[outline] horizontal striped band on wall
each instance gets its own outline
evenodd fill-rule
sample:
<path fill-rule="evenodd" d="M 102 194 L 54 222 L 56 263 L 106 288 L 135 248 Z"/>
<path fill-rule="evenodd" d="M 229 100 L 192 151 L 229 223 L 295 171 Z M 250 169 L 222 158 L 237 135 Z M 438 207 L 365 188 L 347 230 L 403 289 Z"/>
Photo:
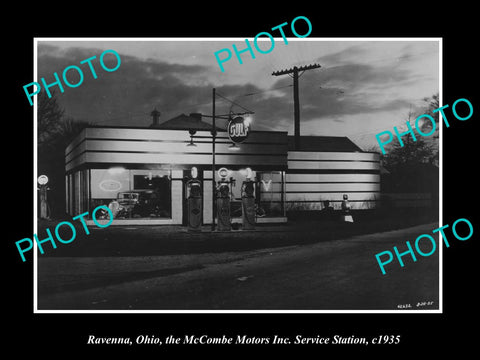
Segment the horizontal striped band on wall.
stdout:
<path fill-rule="evenodd" d="M 285 201 L 305 201 L 309 202 L 314 201 L 322 201 L 326 200 L 335 201 L 342 201 L 344 193 L 348 195 L 348 200 L 355 201 L 380 200 L 380 192 L 342 192 L 302 193 L 288 193 L 288 191 L 285 195 Z M 282 201 L 282 193 L 268 193 L 262 192 L 260 199 L 263 200 L 269 200 Z"/>
<path fill-rule="evenodd" d="M 301 194 L 293 193 L 285 193 L 285 201 L 313 201 L 336 200 L 343 200 L 343 196 L 346 192 L 339 192 L 335 193 L 305 193 Z M 380 200 L 380 192 L 353 192 L 351 193 L 347 193 L 349 200 L 359 200 L 363 201 L 368 200 Z"/>
<path fill-rule="evenodd" d="M 73 168 L 67 169 L 67 173 L 82 169 L 109 169 L 113 167 L 121 167 L 126 169 L 159 170 L 185 170 L 190 171 L 193 166 L 197 167 L 198 171 L 212 168 L 211 164 L 186 163 L 182 164 L 168 163 L 164 164 L 160 163 L 118 163 L 92 162 L 84 163 Z M 278 165 L 272 165 L 261 165 L 262 169 L 266 171 L 278 171 Z M 229 169 L 235 170 L 244 169 L 247 165 L 230 165 Z M 216 171 L 221 167 L 225 166 L 217 164 Z"/>
<path fill-rule="evenodd" d="M 377 162 L 359 162 L 355 161 L 347 162 L 339 161 L 317 162 L 294 161 L 288 160 L 288 169 L 297 170 L 295 169 L 310 170 L 371 170 L 380 171 L 380 164 Z"/>
<path fill-rule="evenodd" d="M 286 184 L 330 184 L 334 183 L 345 184 L 379 184 L 380 182 L 361 181 L 352 181 L 350 182 L 286 182 Z"/>
<path fill-rule="evenodd" d="M 304 203 L 314 203 L 323 204 L 324 202 L 323 200 L 320 200 L 316 201 L 285 201 L 285 204 Z M 259 203 L 264 204 L 271 204 L 269 203 L 276 204 L 280 204 L 283 202 L 279 200 L 264 200 L 260 199 Z M 378 203 L 378 200 L 349 200 L 350 203 L 364 203 L 362 202 Z M 336 203 L 341 204 L 343 200 L 329 200 L 330 203 Z"/>
<path fill-rule="evenodd" d="M 285 203 L 322 203 L 325 201 L 323 200 L 292 200 L 288 201 L 285 201 Z M 378 199 L 368 200 L 370 199 L 362 200 L 352 200 L 349 198 L 348 200 L 350 203 L 367 202 L 377 203 L 379 201 Z M 331 203 L 341 203 L 343 202 L 343 198 L 342 200 L 334 200 L 326 199 Z"/>
<path fill-rule="evenodd" d="M 383 197 L 398 200 L 403 200 L 422 199 L 431 199 L 433 194 L 429 193 L 383 193 L 382 195 Z"/>
<path fill-rule="evenodd" d="M 291 197 L 297 195 L 297 198 L 307 198 L 307 199 L 311 198 L 311 194 L 324 194 L 324 196 L 328 198 L 330 194 L 335 194 L 335 196 L 339 193 L 343 194 L 347 194 L 349 196 L 349 200 L 352 195 L 356 193 L 366 193 L 363 191 L 352 191 L 348 192 L 328 191 L 320 191 L 318 192 L 312 192 L 308 193 L 300 192 L 291 192 L 289 193 Z M 281 191 L 277 191 L 269 192 L 271 191 L 267 192 L 264 192 L 260 193 L 260 198 L 263 199 L 280 199 L 281 197 L 282 192 Z M 322 201 L 324 200 L 320 200 L 318 201 Z M 384 200 L 383 198 L 380 199 Z M 311 200 L 306 200 L 309 201 Z"/>
<path fill-rule="evenodd" d="M 292 173 L 289 171 L 286 175 L 286 183 L 329 183 L 340 182 L 344 183 L 351 182 L 371 182 L 375 183 L 380 182 L 380 174 L 343 174 L 339 173 L 329 174 L 318 174 L 306 173 L 302 174 L 296 173 Z"/>
<path fill-rule="evenodd" d="M 82 142 L 83 142 L 86 136 L 87 130 L 88 129 L 82 129 L 78 135 L 70 142 L 65 149 L 65 155 L 69 153 Z"/>
<path fill-rule="evenodd" d="M 320 162 L 324 163 L 329 162 L 360 162 L 375 163 L 379 163 L 379 161 L 363 160 L 344 160 L 330 159 L 322 160 L 312 159 L 306 160 L 292 159 L 288 159 L 289 161 L 304 162 L 316 162 L 316 163 Z"/>
<path fill-rule="evenodd" d="M 117 150 L 119 151 L 99 150 L 94 151 L 92 150 L 86 150 L 73 157 L 66 161 L 66 164 L 74 160 L 82 155 L 86 153 L 105 153 L 128 154 L 158 154 L 175 157 L 175 156 L 192 155 L 200 155 L 207 156 L 212 158 L 212 152 L 199 152 L 191 153 L 183 152 L 161 151 L 125 151 Z M 269 157 L 281 157 L 283 162 L 285 162 L 285 154 L 256 153 L 241 153 L 244 155 L 254 157 L 258 156 Z M 238 156 L 235 152 L 223 152 L 219 150 L 215 152 L 215 156 Z M 208 165 L 208 163 L 203 164 L 199 163 L 199 165 Z M 232 165 L 236 165 L 233 162 Z"/>
<path fill-rule="evenodd" d="M 313 202 L 289 202 L 285 203 L 285 211 L 289 212 L 300 211 L 318 211 L 322 210 L 326 206 L 321 202 Z M 351 209 L 354 210 L 361 210 L 374 209 L 378 207 L 378 203 L 375 201 L 364 200 L 366 201 L 350 201 Z M 334 210 L 341 211 L 341 202 L 337 201 L 330 201 L 330 205 L 333 206 Z"/>
<path fill-rule="evenodd" d="M 286 211 L 318 211 L 324 209 L 324 205 L 323 201 L 287 201 L 284 205 Z M 351 210 L 358 210 L 373 209 L 378 207 L 378 200 L 350 200 Z M 260 200 L 260 207 L 277 208 L 281 207 L 282 202 L 278 201 L 264 201 Z M 341 210 L 341 200 L 330 200 L 330 205 L 336 210 Z"/>
<path fill-rule="evenodd" d="M 307 171 L 318 170 L 365 170 L 380 171 L 379 155 L 375 153 L 349 152 L 302 152 L 288 151 L 288 165 L 289 173 L 292 169 L 295 172 L 301 170 Z"/>
<path fill-rule="evenodd" d="M 286 183 L 286 193 L 293 192 L 367 192 L 372 191 L 376 192 L 380 191 L 380 184 L 378 183 L 324 183 Z"/>
<path fill-rule="evenodd" d="M 379 154 L 375 153 L 353 152 L 303 152 L 289 151 L 288 158 L 289 161 L 364 161 L 379 162 L 380 160 Z"/>
<path fill-rule="evenodd" d="M 171 140 L 167 139 L 161 140 L 130 139 L 120 139 L 98 138 L 84 138 L 77 142 L 74 147 L 68 147 L 65 153 L 66 156 L 72 152 L 78 147 L 79 147 L 84 143 L 88 141 L 107 142 L 116 142 L 121 141 L 127 143 L 149 143 L 153 145 L 158 144 L 166 143 L 177 144 L 182 144 L 186 145 L 192 142 L 189 136 L 187 140 L 187 138 L 180 140 Z M 252 141 L 244 142 L 244 144 L 253 145 L 262 145 L 283 146 L 288 147 L 287 143 L 281 142 L 276 143 L 272 142 L 259 141 L 257 140 L 256 142 Z M 204 145 L 208 145 L 211 150 L 212 146 L 211 138 L 206 138 L 197 136 L 193 136 L 193 143 L 196 145 L 200 144 Z M 225 144 L 232 145 L 231 139 L 222 137 L 217 137 L 215 143 L 216 145 L 221 144 Z"/>
<path fill-rule="evenodd" d="M 193 164 L 207 166 L 212 165 L 212 143 L 199 143 L 194 146 L 187 146 L 190 141 L 190 137 L 187 131 L 147 129 L 87 128 L 66 148 L 66 170 L 70 171 L 87 163 L 124 164 L 169 164 L 176 165 Z M 288 149 L 286 132 L 268 132 L 268 137 L 262 132 L 252 132 L 247 140 L 232 151 L 231 147 L 232 143 L 224 135 L 217 137 L 215 162 L 220 166 L 251 166 L 270 168 L 274 167 L 278 170 L 285 170 L 287 166 L 287 153 Z M 195 135 L 211 139 L 209 132 L 200 131 Z"/>
<path fill-rule="evenodd" d="M 345 184 L 350 186 L 332 186 L 327 185 L 337 185 L 335 184 L 323 184 L 328 186 L 320 187 L 316 186 L 316 187 L 310 190 L 300 189 L 302 188 L 296 188 L 292 190 L 292 188 L 286 187 L 286 193 L 297 194 L 324 193 L 336 193 L 340 192 L 344 193 L 371 192 L 380 192 L 380 184 Z M 270 186 L 268 190 L 263 187 L 261 188 L 263 196 L 268 196 L 269 194 L 282 193 L 281 187 L 279 186 L 276 187 Z"/>
<path fill-rule="evenodd" d="M 326 174 L 337 175 L 344 174 L 353 175 L 366 174 L 370 174 L 374 175 L 379 174 L 380 170 L 378 169 L 321 169 L 288 169 L 288 174 L 310 174 L 314 175 L 321 174 Z"/>
<path fill-rule="evenodd" d="M 82 142 L 65 156 L 65 160 L 67 163 L 73 159 L 86 151 L 97 152 L 107 152 L 140 153 L 138 152 L 151 153 L 180 154 L 212 154 L 212 143 L 204 144 L 196 143 L 195 146 L 188 146 L 190 141 L 176 142 L 167 141 L 161 142 L 146 142 L 115 140 L 116 141 L 93 140 L 86 140 Z M 217 154 L 223 153 L 228 154 L 236 153 L 254 155 L 286 156 L 288 149 L 286 144 L 281 145 L 263 144 L 240 144 L 232 151 L 231 142 L 225 142 L 221 143 L 216 143 L 215 149 Z"/>
<path fill-rule="evenodd" d="M 188 130 L 170 130 L 147 128 L 149 129 L 115 128 L 95 128 L 84 128 L 79 135 L 66 147 L 65 154 L 68 154 L 74 148 L 86 139 L 119 140 L 130 141 L 128 140 L 149 141 L 190 141 L 190 135 Z M 252 143 L 271 144 L 288 144 L 287 132 L 269 131 L 270 132 L 252 131 L 244 144 Z M 212 136 L 209 131 L 197 131 L 194 136 L 194 140 L 199 138 L 203 141 L 210 139 L 210 144 Z M 229 141 L 226 132 L 217 132 L 216 140 L 220 141 Z"/>
<path fill-rule="evenodd" d="M 190 154 L 163 154 L 141 153 L 122 153 L 100 152 L 85 152 L 66 164 L 66 170 L 69 171 L 76 167 L 86 163 L 106 163 L 114 165 L 117 164 L 145 164 L 149 163 L 156 164 L 188 164 L 211 165 L 212 161 L 212 157 L 210 154 L 206 155 Z M 276 156 L 264 155 L 252 156 L 245 154 L 225 155 L 221 154 L 216 156 L 216 167 L 233 165 L 240 166 L 248 166 L 261 168 L 265 164 L 269 166 L 274 166 L 279 170 L 286 169 L 286 156 Z"/>

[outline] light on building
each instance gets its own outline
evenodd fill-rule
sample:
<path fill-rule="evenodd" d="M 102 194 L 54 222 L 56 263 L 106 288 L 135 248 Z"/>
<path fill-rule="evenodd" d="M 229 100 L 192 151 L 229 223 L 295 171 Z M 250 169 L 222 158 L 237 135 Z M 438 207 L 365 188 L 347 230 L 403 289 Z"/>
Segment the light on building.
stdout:
<path fill-rule="evenodd" d="M 112 167 L 107 170 L 109 174 L 116 175 L 123 173 L 126 169 L 123 167 L 118 166 L 116 167 Z"/>
<path fill-rule="evenodd" d="M 191 170 L 191 177 L 194 179 L 196 179 L 198 175 L 198 171 L 196 167 L 192 167 Z"/>

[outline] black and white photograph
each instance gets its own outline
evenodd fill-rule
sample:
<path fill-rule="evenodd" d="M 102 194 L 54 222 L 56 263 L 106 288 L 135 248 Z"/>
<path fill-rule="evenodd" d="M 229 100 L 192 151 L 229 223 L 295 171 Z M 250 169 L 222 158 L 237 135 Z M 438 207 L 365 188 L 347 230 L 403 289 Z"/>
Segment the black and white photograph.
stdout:
<path fill-rule="evenodd" d="M 439 113 L 432 112 L 440 107 L 441 39 L 370 39 L 272 38 L 265 36 L 253 39 L 74 39 L 37 39 L 37 77 L 41 90 L 37 96 L 38 154 L 38 176 L 47 176 L 48 182 L 39 186 L 38 239 L 48 238 L 47 229 L 56 235 L 58 246 L 54 249 L 50 241 L 42 242 L 43 254 L 37 252 L 37 310 L 88 310 L 313 311 L 428 311 L 442 309 L 439 288 L 441 265 L 435 243 L 421 241 L 416 251 L 396 257 L 393 245 L 403 254 L 418 236 L 439 228 Z M 377 139 L 376 134 L 387 131 L 391 134 Z"/>

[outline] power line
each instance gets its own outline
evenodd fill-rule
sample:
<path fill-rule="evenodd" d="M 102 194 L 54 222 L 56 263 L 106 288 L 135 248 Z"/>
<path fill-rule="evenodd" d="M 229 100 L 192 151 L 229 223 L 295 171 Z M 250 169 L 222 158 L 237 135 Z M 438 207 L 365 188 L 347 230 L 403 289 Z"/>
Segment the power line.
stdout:
<path fill-rule="evenodd" d="M 235 105 L 241 108 L 247 112 L 253 113 L 254 112 L 250 110 L 230 99 L 229 99 L 222 95 L 217 92 L 216 91 L 216 95 L 230 102 L 230 103 Z"/>
<path fill-rule="evenodd" d="M 290 87 L 293 87 L 293 84 L 289 84 L 291 85 L 288 85 L 272 89 L 269 89 L 255 92 L 243 94 L 244 95 L 239 95 L 239 97 L 243 97 L 256 95 L 261 94 L 267 92 L 278 90 Z"/>

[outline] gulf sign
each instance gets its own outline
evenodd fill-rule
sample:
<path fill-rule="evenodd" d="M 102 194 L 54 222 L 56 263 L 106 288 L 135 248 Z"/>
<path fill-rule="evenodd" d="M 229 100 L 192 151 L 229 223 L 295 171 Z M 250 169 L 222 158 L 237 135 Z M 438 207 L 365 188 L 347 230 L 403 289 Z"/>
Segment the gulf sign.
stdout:
<path fill-rule="evenodd" d="M 245 141 L 248 137 L 250 130 L 250 123 L 249 119 L 245 119 L 242 117 L 235 117 L 228 122 L 227 129 L 228 135 L 231 141 L 235 143 L 241 143 Z"/>

